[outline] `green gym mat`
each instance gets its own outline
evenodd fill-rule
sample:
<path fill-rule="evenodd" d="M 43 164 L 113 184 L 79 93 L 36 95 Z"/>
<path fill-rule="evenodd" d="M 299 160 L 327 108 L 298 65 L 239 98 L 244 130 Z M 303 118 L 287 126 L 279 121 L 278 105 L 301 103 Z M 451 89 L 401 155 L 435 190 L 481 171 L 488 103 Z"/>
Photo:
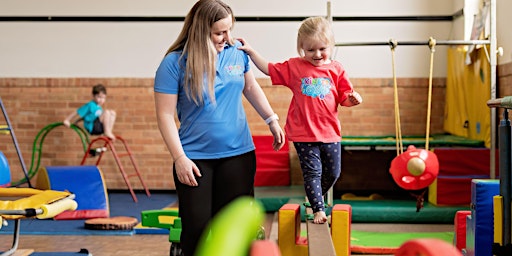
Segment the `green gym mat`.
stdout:
<path fill-rule="evenodd" d="M 447 134 L 435 134 L 430 136 L 429 143 L 430 147 L 485 147 L 484 141 L 470 139 L 463 137 Z M 341 146 L 396 146 L 396 140 L 395 136 L 389 135 L 391 136 L 344 136 L 341 142 Z M 405 147 L 409 145 L 420 146 L 425 146 L 425 136 L 402 136 L 402 140 Z"/>
<path fill-rule="evenodd" d="M 352 222 L 357 223 L 449 223 L 453 224 L 456 212 L 460 210 L 470 210 L 469 206 L 438 206 L 425 202 L 423 207 L 418 213 L 416 210 L 416 200 L 412 199 L 408 200 L 345 200 L 335 199 L 333 204 L 349 204 L 352 208 Z M 286 203 L 300 204 L 302 219 L 304 222 L 305 210 L 303 205 L 305 196 L 304 190 L 302 186 L 291 186 L 287 187 L 256 187 L 255 192 L 256 197 L 264 206 L 267 212 L 275 212 Z M 326 209 L 329 215 L 330 210 Z"/>
<path fill-rule="evenodd" d="M 418 213 L 416 210 L 416 200 L 334 200 L 334 204 L 349 204 L 352 208 L 352 222 L 357 223 L 449 223 L 453 224 L 456 212 L 460 210 L 470 210 L 469 206 L 436 206 L 425 202 L 423 207 Z"/>
<path fill-rule="evenodd" d="M 454 232 L 374 232 L 351 230 L 351 249 L 352 253 L 373 254 L 392 254 L 404 243 L 409 240 L 424 238 L 434 238 L 442 240 L 452 244 L 454 237 Z"/>

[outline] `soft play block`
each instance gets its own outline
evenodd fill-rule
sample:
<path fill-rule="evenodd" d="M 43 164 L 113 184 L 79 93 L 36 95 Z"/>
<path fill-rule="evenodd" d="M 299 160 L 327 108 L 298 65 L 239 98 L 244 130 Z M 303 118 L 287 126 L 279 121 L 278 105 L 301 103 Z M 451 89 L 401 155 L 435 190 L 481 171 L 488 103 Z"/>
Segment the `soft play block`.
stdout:
<path fill-rule="evenodd" d="M 253 141 L 255 145 L 256 163 L 255 186 L 286 186 L 290 185 L 290 167 L 289 146 L 287 141 L 280 151 L 276 151 L 272 148 L 273 136 L 266 136 L 262 135 L 260 136 L 253 136 Z"/>
<path fill-rule="evenodd" d="M 75 200 L 78 204 L 76 211 L 65 211 L 54 218 L 59 220 L 78 219 L 103 218 L 109 217 L 109 210 L 108 197 L 102 173 L 97 166 L 47 166 L 39 169 L 37 181 L 37 188 L 42 189 L 49 189 L 63 191 L 69 191 L 75 195 Z"/>
<path fill-rule="evenodd" d="M 486 148 L 435 148 L 433 151 L 437 156 L 439 163 L 439 173 L 437 179 L 429 186 L 428 193 L 428 201 L 434 205 L 467 205 L 471 203 L 471 179 L 486 179 L 490 178 L 490 150 Z M 496 155 L 496 163 L 499 162 L 499 157 Z M 496 164 L 496 169 L 499 169 L 498 164 Z"/>
<path fill-rule="evenodd" d="M 0 151 L 0 187 L 9 187 L 11 183 L 10 167 L 9 166 L 7 159 L 3 153 L 3 152 Z"/>
<path fill-rule="evenodd" d="M 482 177 L 460 176 L 438 176 L 438 178 L 429 186 L 428 191 L 428 200 L 430 204 L 443 206 L 468 205 L 471 203 L 471 180 L 475 178 L 480 178 Z"/>
<path fill-rule="evenodd" d="M 466 241 L 467 245 L 474 244 L 474 248 L 467 247 L 468 251 L 474 251 L 474 255 L 478 256 L 483 255 L 492 255 L 492 245 L 494 241 L 494 224 L 493 201 L 494 196 L 499 195 L 500 191 L 499 180 L 493 179 L 473 179 L 471 185 L 471 200 L 472 204 L 471 215 L 472 219 L 470 227 L 469 227 L 474 235 L 474 241 Z"/>
<path fill-rule="evenodd" d="M 467 215 L 469 216 L 466 216 L 466 243 L 465 248 L 463 251 L 465 256 L 475 256 L 475 245 L 474 220 L 471 215 Z"/>
<path fill-rule="evenodd" d="M 278 214 L 278 245 L 281 252 L 283 256 L 291 255 L 296 256 L 307 256 L 308 254 L 307 238 L 302 236 L 301 235 L 301 217 L 300 210 L 301 208 L 299 204 L 285 204 L 279 209 Z"/>
<path fill-rule="evenodd" d="M 486 179 L 489 177 L 490 167 L 490 149 L 486 148 L 436 148 L 432 150 L 437 156 L 439 163 L 439 176 L 464 176 L 471 175 L 475 176 L 484 175 Z M 496 175 L 499 175 L 498 171 L 499 169 L 499 158 L 497 153 L 496 156 Z"/>
<path fill-rule="evenodd" d="M 454 245 L 461 251 L 466 248 L 466 222 L 467 216 L 471 216 L 471 211 L 467 210 L 459 210 L 461 211 L 457 211 L 455 216 L 454 223 Z"/>

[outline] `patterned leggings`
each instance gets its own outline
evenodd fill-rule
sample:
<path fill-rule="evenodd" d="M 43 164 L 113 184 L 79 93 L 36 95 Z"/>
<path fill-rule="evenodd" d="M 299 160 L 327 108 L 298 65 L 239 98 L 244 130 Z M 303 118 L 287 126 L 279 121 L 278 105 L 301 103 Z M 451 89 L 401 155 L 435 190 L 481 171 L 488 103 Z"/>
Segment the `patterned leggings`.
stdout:
<path fill-rule="evenodd" d="M 324 201 L 323 197 L 339 178 L 341 169 L 341 147 L 340 143 L 304 142 L 293 142 L 297 152 L 303 174 L 305 191 L 308 199 L 314 212 L 324 211 Z"/>

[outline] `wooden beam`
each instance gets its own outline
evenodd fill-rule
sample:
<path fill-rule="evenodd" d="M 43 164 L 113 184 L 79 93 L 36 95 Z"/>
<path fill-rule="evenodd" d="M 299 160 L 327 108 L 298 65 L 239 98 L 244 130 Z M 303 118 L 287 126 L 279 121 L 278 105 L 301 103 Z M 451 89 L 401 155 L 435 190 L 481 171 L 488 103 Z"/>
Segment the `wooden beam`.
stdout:
<path fill-rule="evenodd" d="M 334 247 L 328 222 L 321 224 L 316 224 L 311 220 L 307 220 L 307 229 L 308 247 L 308 251 L 309 255 L 320 256 L 336 256 L 335 248 Z M 307 208 L 306 213 L 311 214 L 312 212 L 310 208 Z"/>

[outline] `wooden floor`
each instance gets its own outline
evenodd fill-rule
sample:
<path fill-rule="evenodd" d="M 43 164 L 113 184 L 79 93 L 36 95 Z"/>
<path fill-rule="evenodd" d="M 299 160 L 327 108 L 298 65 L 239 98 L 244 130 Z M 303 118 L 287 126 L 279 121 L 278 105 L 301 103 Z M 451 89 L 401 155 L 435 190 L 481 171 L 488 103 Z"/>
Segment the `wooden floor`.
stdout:
<path fill-rule="evenodd" d="M 123 236 L 53 236 L 31 235 L 21 235 L 18 248 L 23 249 L 33 249 L 37 252 L 78 252 L 81 248 L 85 248 L 94 256 L 142 255 L 149 256 L 160 256 L 169 255 L 170 244 L 168 240 L 168 235 L 145 235 Z M 352 229 L 364 231 L 413 232 L 436 232 L 453 231 L 453 225 L 445 224 L 371 224 L 353 223 Z M 268 239 L 275 239 L 276 224 L 274 214 L 267 214 L 265 225 L 266 234 Z M 6 235 L 0 235 L 0 251 L 4 251 L 12 246 L 12 236 Z"/>

